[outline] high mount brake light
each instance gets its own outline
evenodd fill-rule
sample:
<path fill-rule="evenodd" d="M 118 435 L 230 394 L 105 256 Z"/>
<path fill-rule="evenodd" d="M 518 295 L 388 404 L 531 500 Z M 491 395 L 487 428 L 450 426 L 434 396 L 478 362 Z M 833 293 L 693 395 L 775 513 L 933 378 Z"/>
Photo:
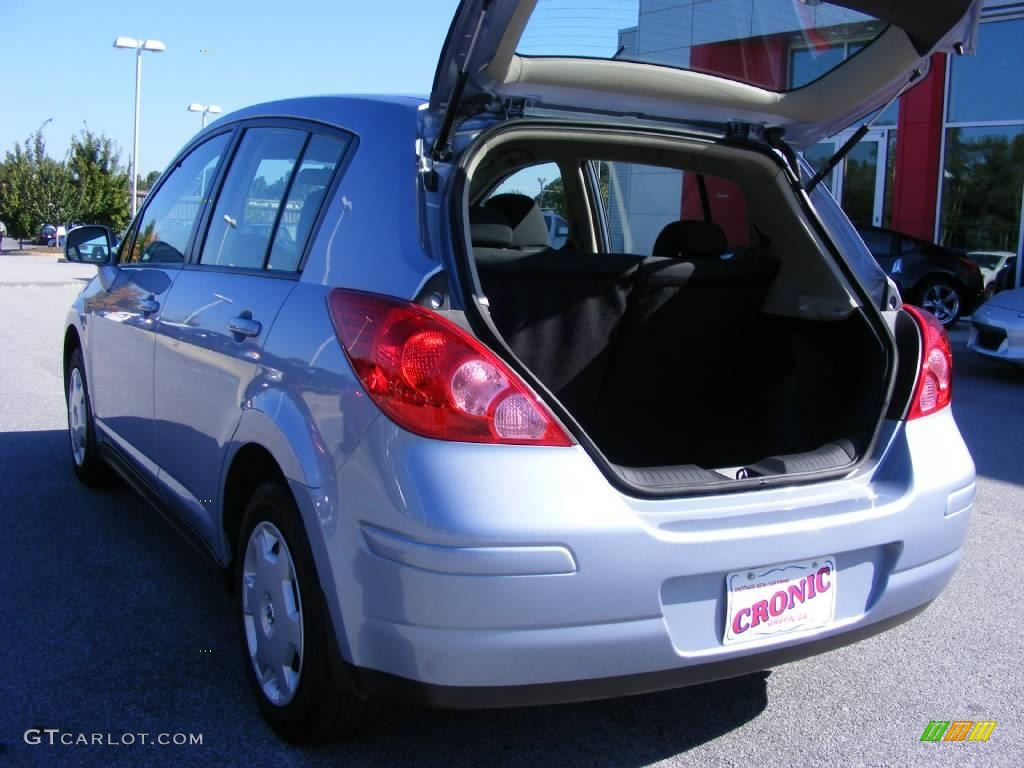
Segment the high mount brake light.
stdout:
<path fill-rule="evenodd" d="M 918 377 L 907 418 L 912 420 L 938 411 L 950 405 L 952 390 L 952 368 L 953 362 L 951 348 L 946 330 L 932 314 L 916 306 L 904 305 L 904 309 L 915 319 L 921 331 L 921 354 Z"/>
<path fill-rule="evenodd" d="M 329 312 L 340 342 L 368 394 L 388 417 L 409 431 L 435 439 L 484 443 L 571 446 L 572 440 L 536 396 L 505 363 L 463 329 L 422 306 L 375 294 L 336 288 L 328 296 Z"/>

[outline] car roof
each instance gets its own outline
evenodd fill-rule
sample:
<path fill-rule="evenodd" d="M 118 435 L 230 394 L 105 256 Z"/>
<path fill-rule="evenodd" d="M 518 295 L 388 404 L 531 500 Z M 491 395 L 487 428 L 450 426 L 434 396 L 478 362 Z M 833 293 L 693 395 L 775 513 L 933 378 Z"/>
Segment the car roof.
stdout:
<path fill-rule="evenodd" d="M 425 97 L 402 95 L 335 94 L 298 97 L 256 104 L 230 113 L 209 124 L 202 134 L 209 133 L 229 124 L 242 120 L 260 118 L 288 118 L 318 121 L 360 134 L 375 128 L 379 130 L 381 120 L 394 119 L 401 113 L 413 114 L 428 102 Z"/>

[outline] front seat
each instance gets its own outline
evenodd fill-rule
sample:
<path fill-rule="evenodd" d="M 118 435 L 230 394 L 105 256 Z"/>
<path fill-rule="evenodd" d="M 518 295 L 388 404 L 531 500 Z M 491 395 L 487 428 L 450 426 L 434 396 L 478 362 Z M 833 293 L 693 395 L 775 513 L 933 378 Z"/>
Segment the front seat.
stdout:
<path fill-rule="evenodd" d="M 704 259 L 721 257 L 728 249 L 727 237 L 723 229 L 717 223 L 701 220 L 679 220 L 666 225 L 657 237 L 651 255 L 679 259 Z"/>
<path fill-rule="evenodd" d="M 495 195 L 484 204 L 485 208 L 497 211 L 504 215 L 512 229 L 514 246 L 525 252 L 541 251 L 550 247 L 548 229 L 542 212 L 534 199 L 524 194 L 512 193 Z"/>

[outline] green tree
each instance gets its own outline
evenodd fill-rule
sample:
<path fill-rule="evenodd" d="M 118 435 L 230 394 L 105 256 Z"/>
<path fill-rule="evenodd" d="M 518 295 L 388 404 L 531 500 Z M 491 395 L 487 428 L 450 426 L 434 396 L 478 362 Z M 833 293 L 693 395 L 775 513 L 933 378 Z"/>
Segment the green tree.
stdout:
<path fill-rule="evenodd" d="M 565 197 L 564 185 L 561 176 L 546 185 L 543 189 L 542 193 L 535 198 L 540 206 L 545 209 L 551 209 L 564 218 L 569 219 L 568 210 Z"/>
<path fill-rule="evenodd" d="M 75 192 L 75 205 L 71 218 L 78 221 L 107 226 L 116 231 L 123 229 L 128 222 L 129 208 L 128 174 L 120 165 L 118 153 L 111 139 L 90 132 L 87 128 L 72 138 L 67 164 Z"/>
<path fill-rule="evenodd" d="M 9 234 L 19 238 L 35 236 L 44 224 L 60 224 L 72 220 L 75 208 L 75 191 L 73 181 L 66 165 L 47 156 L 43 131 L 49 119 L 33 134 L 28 137 L 23 145 L 16 142 L 13 151 L 8 151 L 3 165 L 0 201 L 0 218 L 7 223 Z"/>
<path fill-rule="evenodd" d="M 155 170 L 150 172 L 147 176 L 143 177 L 141 175 L 137 176 L 137 186 L 138 190 L 142 191 L 151 189 L 161 175 L 161 172 Z"/>

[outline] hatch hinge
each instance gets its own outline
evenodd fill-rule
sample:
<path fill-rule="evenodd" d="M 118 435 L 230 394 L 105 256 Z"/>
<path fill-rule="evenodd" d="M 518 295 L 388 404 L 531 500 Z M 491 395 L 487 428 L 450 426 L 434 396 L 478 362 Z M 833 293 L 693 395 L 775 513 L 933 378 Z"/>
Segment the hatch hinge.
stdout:
<path fill-rule="evenodd" d="M 501 112 L 506 120 L 524 117 L 530 102 L 524 98 L 516 98 L 506 97 L 501 104 Z"/>
<path fill-rule="evenodd" d="M 749 123 L 738 121 L 729 121 L 726 125 L 726 138 L 739 141 L 763 141 L 765 126 L 761 124 Z"/>
<path fill-rule="evenodd" d="M 779 152 L 784 158 L 797 179 L 801 178 L 798 157 L 792 146 L 784 140 L 785 130 L 782 126 L 772 126 L 764 129 L 764 137 L 767 144 L 771 147 Z"/>

